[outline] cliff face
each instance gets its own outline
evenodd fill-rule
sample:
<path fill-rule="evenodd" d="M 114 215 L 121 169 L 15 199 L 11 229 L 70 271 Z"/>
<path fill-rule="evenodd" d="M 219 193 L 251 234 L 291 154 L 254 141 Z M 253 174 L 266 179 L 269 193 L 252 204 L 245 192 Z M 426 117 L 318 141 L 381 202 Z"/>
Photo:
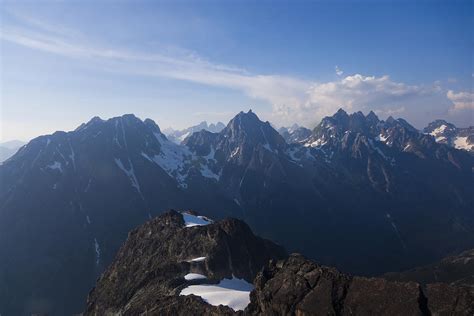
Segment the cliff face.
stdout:
<path fill-rule="evenodd" d="M 146 223 L 130 233 L 126 242 L 120 250 L 114 262 L 99 279 L 96 287 L 90 292 L 85 315 L 192 315 L 229 315 L 233 314 L 256 315 L 472 315 L 474 311 L 474 292 L 471 288 L 454 286 L 446 284 L 430 284 L 423 288 L 416 282 L 397 282 L 379 278 L 363 278 L 344 274 L 333 268 L 319 265 L 297 254 L 287 256 L 283 248 L 255 235 L 243 221 L 228 219 L 217 222 L 195 214 L 170 211 Z"/>

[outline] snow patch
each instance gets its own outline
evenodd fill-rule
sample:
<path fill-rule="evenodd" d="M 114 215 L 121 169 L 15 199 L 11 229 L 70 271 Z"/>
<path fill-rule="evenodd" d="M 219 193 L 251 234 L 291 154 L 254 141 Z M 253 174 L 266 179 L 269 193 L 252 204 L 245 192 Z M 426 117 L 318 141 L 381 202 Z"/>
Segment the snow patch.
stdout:
<path fill-rule="evenodd" d="M 318 140 L 311 142 L 313 143 L 307 144 L 304 145 L 307 147 L 320 147 L 326 144 L 327 142 L 324 138 L 323 136 L 322 138 L 316 139 Z"/>
<path fill-rule="evenodd" d="M 99 244 L 96 238 L 94 238 L 94 244 L 96 256 L 96 265 L 99 265 L 100 261 L 101 252 Z"/>
<path fill-rule="evenodd" d="M 62 173 L 63 172 L 62 165 L 60 162 L 56 161 L 46 166 L 46 168 L 48 168 L 52 170 L 58 170 Z"/>
<path fill-rule="evenodd" d="M 206 279 L 208 278 L 204 275 L 195 273 L 189 273 L 184 276 L 185 280 L 191 281 L 192 280 L 197 280 Z"/>
<path fill-rule="evenodd" d="M 139 184 L 135 175 L 134 169 L 132 164 L 131 163 L 130 159 L 128 159 L 128 162 L 130 166 L 130 169 L 125 168 L 125 167 L 119 158 L 114 158 L 115 161 L 117 165 L 127 176 L 130 180 L 133 187 L 137 190 L 140 195 L 142 195 L 141 192 Z"/>
<path fill-rule="evenodd" d="M 190 285 L 181 291 L 180 295 L 195 295 L 200 297 L 209 304 L 215 306 L 224 305 L 230 307 L 235 311 L 244 310 L 250 302 L 250 294 L 254 287 L 254 286 L 244 280 L 233 277 L 232 279 L 223 279 L 217 284 Z"/>
<path fill-rule="evenodd" d="M 212 223 L 213 221 L 203 216 L 197 216 L 187 213 L 181 213 L 183 217 L 183 219 L 185 223 L 185 227 L 202 226 L 204 226 Z"/>
<path fill-rule="evenodd" d="M 232 158 L 236 156 L 239 152 L 240 151 L 240 147 L 236 147 L 238 148 L 235 148 L 233 152 L 231 153 L 230 157 Z"/>
<path fill-rule="evenodd" d="M 198 258 L 194 258 L 187 261 L 188 262 L 201 262 L 205 260 L 207 258 L 205 257 L 196 257 Z"/>
<path fill-rule="evenodd" d="M 181 141 L 179 142 L 185 141 L 183 140 L 191 134 L 191 132 L 186 132 L 186 133 L 178 137 L 178 139 Z"/>
<path fill-rule="evenodd" d="M 387 141 L 388 137 L 389 136 L 384 136 L 381 132 L 376 138 L 376 140 L 380 141 L 385 143 Z"/>
<path fill-rule="evenodd" d="M 456 137 L 456 139 L 454 141 L 455 148 L 460 149 L 467 150 L 471 150 L 471 149 L 473 145 L 469 144 L 467 139 L 469 138 L 467 137 Z"/>
<path fill-rule="evenodd" d="M 385 153 L 378 147 L 373 143 L 372 139 L 369 138 L 368 141 L 371 147 L 381 156 L 386 160 L 388 161 L 389 160 L 393 160 L 393 158 L 391 159 L 385 155 Z"/>
<path fill-rule="evenodd" d="M 438 136 L 437 135 L 442 133 L 446 130 L 447 126 L 443 124 L 444 125 L 442 125 L 435 129 L 430 133 L 430 135 L 434 136 Z"/>

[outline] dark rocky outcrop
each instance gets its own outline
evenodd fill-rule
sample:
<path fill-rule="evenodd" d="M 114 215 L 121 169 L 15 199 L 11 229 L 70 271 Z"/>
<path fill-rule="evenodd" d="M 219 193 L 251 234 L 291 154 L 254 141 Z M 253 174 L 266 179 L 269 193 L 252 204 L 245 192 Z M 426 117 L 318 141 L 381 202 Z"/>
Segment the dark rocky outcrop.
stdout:
<path fill-rule="evenodd" d="M 423 284 L 435 283 L 440 282 L 460 286 L 474 287 L 474 248 L 463 252 L 457 255 L 447 257 L 437 262 L 424 266 L 411 269 L 407 271 L 388 273 L 383 276 L 389 280 L 406 281 L 414 281 Z"/>
<path fill-rule="evenodd" d="M 451 286 L 446 284 L 429 284 L 425 290 L 416 282 L 393 282 L 378 278 L 367 278 L 350 276 L 343 274 L 332 268 L 321 266 L 299 255 L 295 254 L 284 260 L 270 263 L 255 279 L 255 289 L 251 294 L 251 302 L 246 310 L 246 314 L 257 315 L 472 315 L 474 311 L 474 293 L 471 289 Z"/>

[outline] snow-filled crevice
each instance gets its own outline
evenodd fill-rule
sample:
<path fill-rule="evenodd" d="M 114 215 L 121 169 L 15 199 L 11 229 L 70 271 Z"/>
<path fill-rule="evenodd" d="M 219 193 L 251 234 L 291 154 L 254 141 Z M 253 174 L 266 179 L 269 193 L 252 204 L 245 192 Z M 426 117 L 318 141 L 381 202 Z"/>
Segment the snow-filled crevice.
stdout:
<path fill-rule="evenodd" d="M 120 169 L 124 172 L 131 182 L 132 186 L 135 188 L 142 198 L 144 200 L 137 178 L 135 174 L 133 166 L 129 158 L 127 158 L 130 169 L 127 169 L 119 158 L 114 158 L 115 162 Z"/>
<path fill-rule="evenodd" d="M 229 307 L 235 311 L 241 311 L 245 309 L 250 302 L 250 294 L 254 287 L 253 285 L 242 279 L 232 277 L 232 279 L 223 279 L 217 284 L 213 284 L 191 285 L 183 289 L 180 293 L 180 295 L 195 295 L 200 297 L 209 304 L 215 306 L 224 305 Z"/>

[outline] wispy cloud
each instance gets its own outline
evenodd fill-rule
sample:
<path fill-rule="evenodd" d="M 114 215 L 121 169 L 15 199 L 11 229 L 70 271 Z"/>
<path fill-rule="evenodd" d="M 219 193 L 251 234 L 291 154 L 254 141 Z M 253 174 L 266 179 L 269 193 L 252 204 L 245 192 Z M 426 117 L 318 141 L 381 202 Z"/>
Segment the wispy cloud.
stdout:
<path fill-rule="evenodd" d="M 210 62 L 191 52 L 181 51 L 172 55 L 165 53 L 147 53 L 90 44 L 85 36 L 74 30 L 51 25 L 42 21 L 21 16 L 15 16 L 18 20 L 24 22 L 19 25 L 4 25 L 0 34 L 0 39 L 29 48 L 76 59 L 98 61 L 103 70 L 148 76 L 155 76 L 187 81 L 205 85 L 227 88 L 240 91 L 250 97 L 268 102 L 272 107 L 272 112 L 268 118 L 278 124 L 286 125 L 296 122 L 309 126 L 313 125 L 324 116 L 332 114 L 340 107 L 350 111 L 365 110 L 374 110 L 383 115 L 406 113 L 410 115 L 418 115 L 426 112 L 426 106 L 453 108 L 459 110 L 472 109 L 472 93 L 447 91 L 442 93 L 442 88 L 438 85 L 415 85 L 394 81 L 388 76 L 368 76 L 357 74 L 342 77 L 344 72 L 336 65 L 335 69 L 338 79 L 330 82 L 319 82 L 283 75 L 256 74 L 237 67 Z M 434 103 L 423 104 L 427 98 Z"/>

